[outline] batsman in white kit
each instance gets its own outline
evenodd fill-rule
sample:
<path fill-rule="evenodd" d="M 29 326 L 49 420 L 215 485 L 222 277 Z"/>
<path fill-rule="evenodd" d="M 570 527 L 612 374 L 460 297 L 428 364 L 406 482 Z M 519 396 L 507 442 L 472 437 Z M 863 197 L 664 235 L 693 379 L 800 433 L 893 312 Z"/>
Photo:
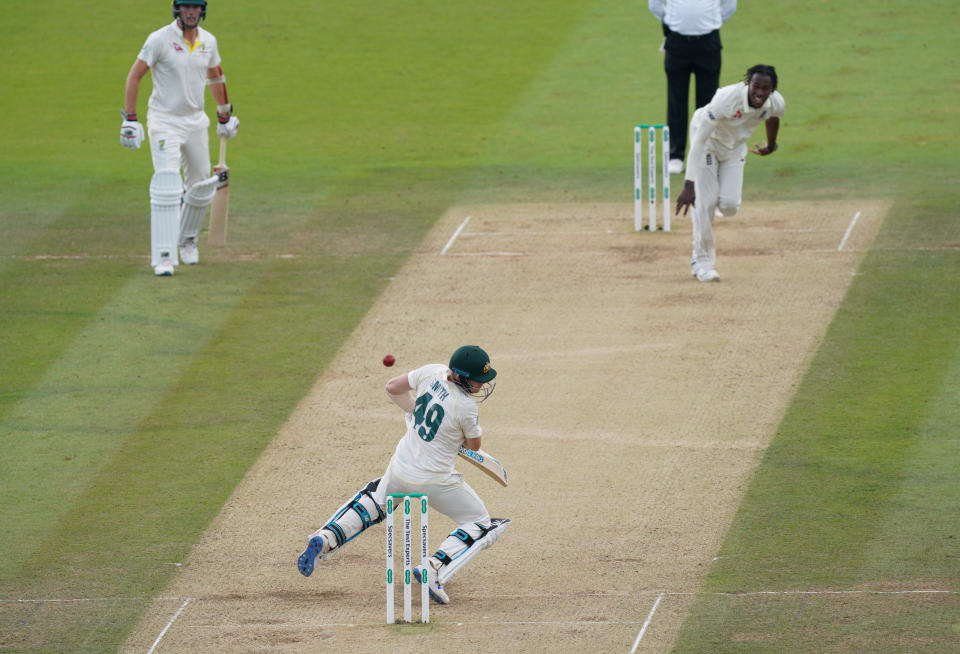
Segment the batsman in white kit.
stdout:
<path fill-rule="evenodd" d="M 131 149 L 139 149 L 144 139 L 144 130 L 137 116 L 136 109 L 140 80 L 151 70 L 153 89 L 148 102 L 147 124 L 154 172 L 149 188 L 151 204 L 151 264 L 157 276 L 171 276 L 179 263 L 198 264 L 197 237 L 207 210 L 216 192 L 219 177 L 211 175 L 208 133 L 210 122 L 204 111 L 204 94 L 206 85 L 217 104 L 218 136 L 231 139 L 237 134 L 239 122 L 229 101 L 216 38 L 198 25 L 206 16 L 207 0 L 173 0 L 171 4 L 175 21 L 150 34 L 129 72 L 126 81 L 120 144 Z"/>
<path fill-rule="evenodd" d="M 387 396 L 405 412 L 406 429 L 383 476 L 370 482 L 332 515 L 325 525 L 310 536 L 308 544 L 296 563 L 303 576 L 312 575 L 316 559 L 325 559 L 370 527 L 384 521 L 387 494 L 426 493 L 431 507 L 452 519 L 458 525 L 428 560 L 431 570 L 425 575 L 421 565 L 412 571 L 419 583 L 427 576 L 430 598 L 441 605 L 451 601 L 443 586 L 469 561 L 482 550 L 493 545 L 510 523 L 509 519 L 491 518 L 482 500 L 454 467 L 461 445 L 472 450 L 480 450 L 482 430 L 478 422 L 478 405 L 494 391 L 496 373 L 486 352 L 478 346 L 468 345 L 456 349 L 448 364 L 429 364 L 393 378 L 386 383 Z"/>
<path fill-rule="evenodd" d="M 778 149 L 777 140 L 780 122 L 785 110 L 785 100 L 777 90 L 777 75 L 773 66 L 757 65 L 748 69 L 742 82 L 719 88 L 708 105 L 695 110 L 690 129 L 690 144 L 684 188 L 677 198 L 676 213 L 693 205 L 692 218 L 693 246 L 691 265 L 693 276 L 702 282 L 718 281 L 713 221 L 715 215 L 731 216 L 737 213 L 741 204 L 744 168 L 748 150 L 747 142 L 760 122 L 764 122 L 767 140 L 765 144 L 752 147 L 749 152 L 762 156 L 770 155 Z"/>

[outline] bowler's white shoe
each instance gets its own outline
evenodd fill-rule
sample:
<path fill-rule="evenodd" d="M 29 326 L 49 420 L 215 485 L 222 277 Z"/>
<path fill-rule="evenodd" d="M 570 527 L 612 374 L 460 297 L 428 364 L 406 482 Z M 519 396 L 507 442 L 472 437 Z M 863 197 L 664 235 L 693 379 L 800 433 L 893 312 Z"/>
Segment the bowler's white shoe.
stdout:
<path fill-rule="evenodd" d="M 196 265 L 199 261 L 199 252 L 194 238 L 188 238 L 180 247 L 179 251 L 181 262 L 188 265 Z"/>
<path fill-rule="evenodd" d="M 670 174 L 681 174 L 684 169 L 684 163 L 682 159 L 670 159 L 668 165 L 668 170 Z"/>
<path fill-rule="evenodd" d="M 154 272 L 156 276 L 172 276 L 174 273 L 174 268 L 173 261 L 168 257 L 163 257 L 160 261 L 154 268 Z"/>
<path fill-rule="evenodd" d="M 428 587 L 429 595 L 433 601 L 441 605 L 445 605 L 450 603 L 449 597 L 443 589 L 439 582 L 437 573 L 431 569 L 429 570 Z M 413 570 L 413 574 L 418 583 L 423 583 L 424 570 L 424 566 L 416 566 Z"/>
<path fill-rule="evenodd" d="M 701 269 L 696 272 L 696 277 L 699 281 L 704 282 L 712 282 L 719 281 L 720 277 L 718 273 L 713 269 Z"/>

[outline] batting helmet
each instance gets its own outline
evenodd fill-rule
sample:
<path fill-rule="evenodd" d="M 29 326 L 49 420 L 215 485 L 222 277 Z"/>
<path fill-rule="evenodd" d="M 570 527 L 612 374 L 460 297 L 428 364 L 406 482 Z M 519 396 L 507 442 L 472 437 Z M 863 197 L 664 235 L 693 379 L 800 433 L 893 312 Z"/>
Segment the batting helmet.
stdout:
<path fill-rule="evenodd" d="M 206 0 L 172 0 L 171 4 L 173 15 L 176 19 L 180 17 L 179 7 L 186 5 L 199 6 L 202 8 L 200 16 L 200 20 L 204 19 L 206 15 L 206 10 L 207 4 Z"/>
<path fill-rule="evenodd" d="M 459 348 L 452 355 L 449 364 L 450 369 L 455 373 L 470 380 L 481 382 L 488 382 L 495 378 L 497 374 L 496 370 L 491 367 L 489 357 L 485 351 L 476 345 L 467 345 Z"/>
<path fill-rule="evenodd" d="M 492 393 L 495 386 L 493 380 L 497 374 L 496 370 L 491 367 L 489 357 L 485 351 L 476 345 L 466 345 L 457 349 L 450 358 L 449 369 L 459 377 L 454 381 L 465 391 L 479 397 L 478 401 L 482 402 Z M 470 381 L 481 383 L 479 387 L 471 386 Z"/>

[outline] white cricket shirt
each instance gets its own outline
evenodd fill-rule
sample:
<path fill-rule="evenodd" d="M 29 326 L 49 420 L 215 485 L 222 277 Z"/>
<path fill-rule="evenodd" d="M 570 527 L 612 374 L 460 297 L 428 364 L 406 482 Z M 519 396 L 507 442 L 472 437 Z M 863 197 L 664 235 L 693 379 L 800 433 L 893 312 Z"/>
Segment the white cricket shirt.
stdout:
<path fill-rule="evenodd" d="M 184 38 L 176 21 L 150 34 L 137 57 L 151 68 L 153 89 L 148 102 L 149 111 L 175 116 L 188 116 L 203 112 L 207 73 L 208 69 L 218 66 L 221 61 L 215 36 L 199 27 L 197 38 L 192 48 Z"/>
<path fill-rule="evenodd" d="M 785 100 L 779 92 L 773 91 L 760 108 L 752 108 L 748 101 L 748 84 L 741 82 L 719 88 L 709 104 L 696 110 L 691 123 L 691 134 L 705 124 L 712 123 L 713 130 L 709 138 L 731 150 L 746 144 L 759 123 L 773 117 L 782 117 L 785 110 Z"/>
<path fill-rule="evenodd" d="M 481 437 L 482 431 L 478 423 L 478 406 L 473 398 L 454 383 L 447 380 L 449 368 L 442 364 L 429 364 L 408 373 L 408 381 L 417 396 L 412 419 L 408 418 L 406 433 L 397 446 L 394 457 L 394 465 L 398 465 L 398 474 L 412 481 L 426 481 L 440 474 L 448 474 L 454 471 L 457 454 L 465 438 Z"/>

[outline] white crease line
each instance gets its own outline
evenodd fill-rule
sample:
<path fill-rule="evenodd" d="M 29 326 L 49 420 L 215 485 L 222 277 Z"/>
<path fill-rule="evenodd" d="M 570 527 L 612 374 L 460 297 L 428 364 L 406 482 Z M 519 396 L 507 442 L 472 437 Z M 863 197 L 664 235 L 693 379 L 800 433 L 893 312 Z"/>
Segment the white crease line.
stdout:
<path fill-rule="evenodd" d="M 107 260 L 111 261 L 128 260 L 138 260 L 149 261 L 150 255 L 118 254 L 112 255 L 62 254 L 43 254 L 31 255 L 9 254 L 0 254 L 0 260 L 43 261 L 58 261 L 62 260 L 77 261 L 88 261 Z M 237 253 L 232 256 L 232 261 L 254 261 L 272 258 L 281 259 L 298 259 L 306 255 L 288 253 Z"/>
<path fill-rule="evenodd" d="M 489 252 L 471 252 L 454 253 L 449 256 L 525 256 L 525 253 L 521 252 L 499 251 L 493 251 Z"/>
<path fill-rule="evenodd" d="M 192 598 L 187 598 L 171 618 L 167 624 L 160 633 L 147 653 L 148 654 L 152 654 L 168 630 L 190 602 Z"/>
<path fill-rule="evenodd" d="M 471 217 L 468 215 L 463 221 L 457 229 L 444 247 L 441 251 L 440 255 L 445 255 L 448 250 L 461 232 L 467 224 Z"/>
<path fill-rule="evenodd" d="M 576 625 L 580 626 L 603 625 L 621 625 L 638 624 L 638 621 L 599 620 L 558 620 L 556 621 L 498 621 L 494 622 L 490 621 L 460 622 L 453 623 L 458 626 L 471 625 Z"/>
<path fill-rule="evenodd" d="M 518 231 L 506 231 L 468 232 L 463 234 L 463 237 L 502 236 L 544 236 L 595 235 L 608 235 L 615 232 L 611 230 L 601 231 L 536 231 L 520 230 Z"/>
<path fill-rule="evenodd" d="M 630 597 L 647 595 L 680 596 L 727 596 L 782 595 L 834 595 L 857 594 L 892 595 L 933 594 L 959 595 L 960 591 L 937 589 L 905 589 L 901 590 L 767 590 L 732 592 L 678 591 L 649 590 L 623 591 L 567 592 L 546 593 L 464 594 L 471 600 L 486 597 L 505 599 L 556 598 Z M 67 603 L 154 600 L 173 601 L 184 599 L 188 602 L 198 599 L 215 602 L 224 598 L 218 597 L 196 598 L 183 598 L 179 596 L 162 596 L 154 598 L 147 596 L 132 597 L 127 595 L 115 597 L 71 598 L 0 598 L 0 603 Z"/>
<path fill-rule="evenodd" d="M 131 601 L 148 600 L 179 600 L 179 597 L 162 597 L 154 598 L 145 596 L 143 597 L 109 597 L 87 598 L 49 598 L 27 599 L 0 599 L 0 603 L 66 603 L 89 602 Z"/>
<path fill-rule="evenodd" d="M 837 595 L 860 594 L 889 595 L 926 594 L 958 594 L 960 591 L 925 589 L 920 589 L 916 590 L 887 591 L 869 590 L 848 590 L 826 591 L 763 591 L 741 592 L 723 592 L 705 593 L 705 594 L 736 597 L 741 596 L 766 595 Z"/>
<path fill-rule="evenodd" d="M 664 593 L 661 593 L 657 598 L 640 630 L 631 650 L 631 654 L 634 654 L 652 620 L 654 614 L 658 606 L 664 597 Z"/>
<path fill-rule="evenodd" d="M 640 625 L 640 620 L 521 620 L 511 621 L 489 620 L 475 620 L 473 621 L 460 621 L 445 623 L 454 626 L 493 626 L 544 625 L 555 626 L 559 625 L 588 627 L 593 626 L 620 625 Z M 383 628 L 384 622 L 343 623 L 309 623 L 297 622 L 299 623 L 270 623 L 270 628 L 278 630 L 299 631 L 306 629 L 352 628 Z M 192 625 L 191 629 L 217 629 L 223 631 L 229 628 L 239 633 L 246 629 L 248 625 L 238 625 L 207 624 L 203 625 Z"/>
<path fill-rule="evenodd" d="M 842 251 L 844 246 L 862 212 L 857 211 L 849 225 L 836 251 Z"/>
<path fill-rule="evenodd" d="M 610 597 L 630 597 L 640 595 L 684 596 L 727 596 L 731 597 L 761 595 L 834 595 L 857 594 L 896 595 L 921 594 L 945 594 L 958 595 L 960 591 L 935 589 L 908 589 L 887 591 L 877 590 L 815 590 L 761 591 L 724 592 L 716 591 L 711 592 L 701 591 L 661 591 L 657 590 L 641 591 L 613 591 L 554 593 L 508 594 L 487 594 L 477 595 L 465 594 L 471 599 L 478 599 L 482 597 L 494 597 L 504 599 L 550 598 L 563 597 L 571 598 Z"/>

